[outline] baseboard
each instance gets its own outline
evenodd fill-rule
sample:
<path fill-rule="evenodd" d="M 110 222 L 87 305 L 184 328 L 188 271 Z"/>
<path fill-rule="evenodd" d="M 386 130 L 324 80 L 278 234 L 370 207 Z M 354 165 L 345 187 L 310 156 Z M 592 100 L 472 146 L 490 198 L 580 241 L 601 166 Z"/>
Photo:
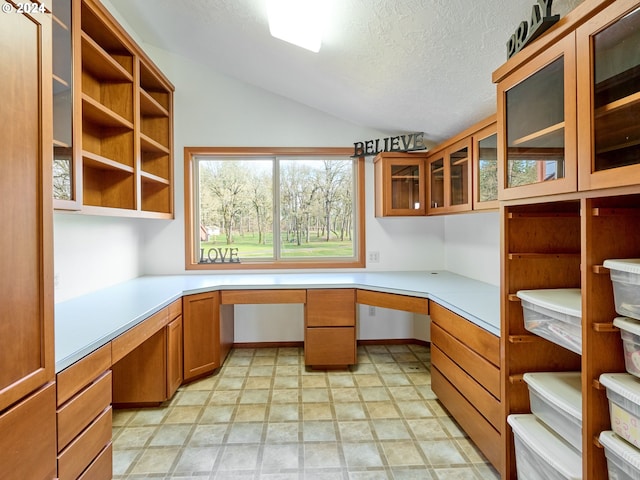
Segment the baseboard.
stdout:
<path fill-rule="evenodd" d="M 289 341 L 287 342 L 247 342 L 235 343 L 231 346 L 236 349 L 249 348 L 304 348 L 304 341 Z M 422 340 L 408 338 L 410 339 L 386 339 L 364 340 L 357 340 L 357 345 L 361 346 L 374 345 L 405 345 L 409 344 L 426 346 L 426 347 L 430 346 L 430 342 Z"/>

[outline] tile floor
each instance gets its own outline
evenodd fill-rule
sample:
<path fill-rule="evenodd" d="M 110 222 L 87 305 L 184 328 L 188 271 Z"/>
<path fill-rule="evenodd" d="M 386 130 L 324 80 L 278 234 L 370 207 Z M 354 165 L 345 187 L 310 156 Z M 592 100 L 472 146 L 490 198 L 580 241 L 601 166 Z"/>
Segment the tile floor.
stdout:
<path fill-rule="evenodd" d="M 159 408 L 115 411 L 113 421 L 114 479 L 369 479 L 492 480 L 500 477 L 443 409 L 430 388 L 429 348 L 416 345 L 375 345 L 358 348 L 358 365 L 347 371 L 325 372 L 305 369 L 302 348 L 234 349 L 218 374 L 180 388 L 172 400 Z"/>

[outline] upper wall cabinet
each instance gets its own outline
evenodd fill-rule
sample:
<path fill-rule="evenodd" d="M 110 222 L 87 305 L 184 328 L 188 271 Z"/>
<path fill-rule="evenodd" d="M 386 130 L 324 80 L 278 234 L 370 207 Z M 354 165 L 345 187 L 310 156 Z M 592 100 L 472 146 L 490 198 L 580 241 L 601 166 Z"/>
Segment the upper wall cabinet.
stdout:
<path fill-rule="evenodd" d="M 577 29 L 578 67 L 578 96 L 580 100 L 578 121 L 579 133 L 579 190 L 639 184 L 640 180 L 640 48 L 640 2 L 618 0 L 591 21 Z"/>
<path fill-rule="evenodd" d="M 60 42 L 54 44 L 54 57 L 60 58 L 60 70 L 69 70 L 67 63 L 74 65 L 68 87 L 72 94 L 55 113 L 54 132 L 61 132 L 54 144 L 56 156 L 54 178 L 56 207 L 93 214 L 161 218 L 173 218 L 173 86 L 97 0 L 56 0 L 53 11 L 72 12 L 64 17 L 72 33 L 70 44 L 63 35 Z M 73 111 L 71 125 L 67 111 Z M 65 51 L 55 56 L 58 49 Z"/>
<path fill-rule="evenodd" d="M 375 186 L 375 217 L 392 216 L 416 216 L 425 215 L 426 211 L 425 204 L 425 155 L 416 153 L 381 152 L 374 158 Z"/>
<path fill-rule="evenodd" d="M 544 35 L 508 61 L 492 75 L 497 85 L 498 116 L 499 198 L 505 200 L 636 185 L 640 182 L 640 56 L 637 46 L 640 41 L 640 2 L 636 0 L 585 0 Z"/>
<path fill-rule="evenodd" d="M 447 148 L 430 155 L 427 159 L 428 176 L 429 180 L 428 203 L 427 214 L 448 213 L 471 210 L 472 206 L 471 194 L 472 188 L 471 180 L 472 176 L 471 159 L 472 149 L 471 138 L 467 137 L 457 142 Z"/>
<path fill-rule="evenodd" d="M 497 168 L 495 135 L 496 131 L 495 116 L 491 116 L 436 147 L 430 151 L 426 161 L 427 169 L 427 211 L 428 215 L 469 211 L 473 209 L 482 209 L 497 208 Z"/>
<path fill-rule="evenodd" d="M 498 113 L 497 117 L 499 149 L 499 198 L 503 200 L 577 191 L 575 65 L 575 49 L 574 34 L 569 34 L 521 67 L 514 71 L 498 83 L 497 93 Z"/>

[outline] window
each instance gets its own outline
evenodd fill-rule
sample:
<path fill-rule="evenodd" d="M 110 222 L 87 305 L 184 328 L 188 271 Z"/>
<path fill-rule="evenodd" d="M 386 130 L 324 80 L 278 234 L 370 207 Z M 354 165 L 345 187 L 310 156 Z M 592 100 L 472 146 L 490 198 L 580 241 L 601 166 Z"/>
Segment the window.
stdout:
<path fill-rule="evenodd" d="M 194 148 L 186 147 L 185 154 L 186 227 L 187 231 L 186 269 L 310 268 L 364 267 L 364 159 L 349 157 L 351 150 L 334 148 L 316 149 Z"/>

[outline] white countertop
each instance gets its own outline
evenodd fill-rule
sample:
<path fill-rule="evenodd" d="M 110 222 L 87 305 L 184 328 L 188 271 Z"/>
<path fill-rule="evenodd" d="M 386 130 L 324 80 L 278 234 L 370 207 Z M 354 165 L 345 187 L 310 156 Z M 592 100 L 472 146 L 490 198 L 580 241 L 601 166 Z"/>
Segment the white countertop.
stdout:
<path fill-rule="evenodd" d="M 358 288 L 382 292 L 400 294 L 431 299 L 499 337 L 500 332 L 499 287 L 444 271 L 423 271 L 415 272 L 298 273 L 229 274 L 145 276 L 59 303 L 55 304 L 55 343 L 56 373 L 62 370 L 181 297 L 186 295 L 216 290 L 247 289 L 310 288 Z"/>

